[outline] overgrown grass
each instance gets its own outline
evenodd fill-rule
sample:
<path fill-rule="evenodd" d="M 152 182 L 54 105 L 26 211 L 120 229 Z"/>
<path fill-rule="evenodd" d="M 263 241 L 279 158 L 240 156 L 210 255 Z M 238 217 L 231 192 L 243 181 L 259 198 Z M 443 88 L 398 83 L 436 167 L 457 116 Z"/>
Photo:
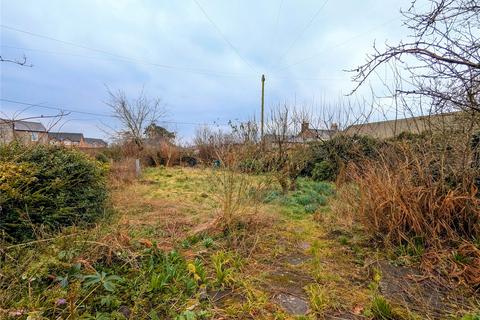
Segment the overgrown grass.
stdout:
<path fill-rule="evenodd" d="M 310 307 L 310 313 L 301 318 L 325 317 L 341 312 L 340 317 L 351 313 L 354 309 L 371 311 L 382 305 L 372 300 L 378 292 L 366 287 L 367 270 L 364 265 L 367 254 L 362 254 L 361 264 L 356 262 L 356 235 L 346 233 L 342 239 L 331 239 L 323 223 L 314 223 L 315 216 L 305 207 L 314 204 L 316 212 L 328 211 L 330 199 L 335 193 L 332 184 L 302 179 L 297 180 L 297 189 L 286 195 L 269 193 L 270 199 L 257 205 L 253 211 L 243 203 L 240 212 L 250 214 L 248 219 L 243 218 L 225 232 L 199 228 L 215 219 L 221 206 L 215 194 L 218 189 L 213 186 L 211 170 L 176 168 L 152 168 L 145 171 L 139 181 L 116 189 L 112 196 L 115 206 L 115 214 L 91 228 L 70 227 L 48 240 L 2 249 L 0 265 L 0 318 L 25 319 L 29 316 L 34 319 L 74 318 L 79 319 L 198 319 L 222 318 L 245 319 L 291 319 L 290 315 L 275 302 L 274 296 L 283 290 L 270 281 L 283 273 L 299 275 L 301 284 L 294 278 L 286 278 L 287 292 L 291 287 L 295 295 L 301 293 Z M 263 200 L 265 193 L 246 188 L 245 199 L 256 197 Z M 300 264 L 284 260 L 290 256 L 303 259 Z M 374 289 L 378 291 L 378 278 Z M 462 252 L 456 258 L 461 261 Z M 378 314 L 387 314 L 384 309 Z"/>
<path fill-rule="evenodd" d="M 293 191 L 285 195 L 279 190 L 271 190 L 265 197 L 264 202 L 269 203 L 278 204 L 282 206 L 282 211 L 287 214 L 293 216 L 301 216 L 305 214 L 311 214 L 316 212 L 321 207 L 327 205 L 327 199 L 334 194 L 334 189 L 332 183 L 314 181 L 307 178 L 298 178 L 296 184 L 296 189 Z"/>

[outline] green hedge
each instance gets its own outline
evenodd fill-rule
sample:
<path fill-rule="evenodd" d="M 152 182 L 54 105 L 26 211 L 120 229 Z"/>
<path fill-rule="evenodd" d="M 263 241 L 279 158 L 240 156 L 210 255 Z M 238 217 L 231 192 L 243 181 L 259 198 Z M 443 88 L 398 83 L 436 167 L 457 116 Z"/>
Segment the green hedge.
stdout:
<path fill-rule="evenodd" d="M 50 231 L 74 224 L 92 222 L 104 212 L 107 195 L 106 180 L 106 166 L 84 154 L 75 150 L 42 145 L 27 147 L 18 144 L 0 145 L 0 236 L 9 241 L 23 241 L 35 238 L 37 229 Z"/>
<path fill-rule="evenodd" d="M 316 180 L 323 181 L 331 181 L 335 180 L 342 167 L 351 161 L 356 161 L 368 158 L 375 158 L 378 154 L 378 149 L 383 143 L 376 139 L 370 137 L 357 135 L 350 136 L 344 135 L 340 135 L 332 138 L 332 139 L 312 144 L 311 146 L 311 158 L 308 162 L 302 174 L 311 177 Z"/>

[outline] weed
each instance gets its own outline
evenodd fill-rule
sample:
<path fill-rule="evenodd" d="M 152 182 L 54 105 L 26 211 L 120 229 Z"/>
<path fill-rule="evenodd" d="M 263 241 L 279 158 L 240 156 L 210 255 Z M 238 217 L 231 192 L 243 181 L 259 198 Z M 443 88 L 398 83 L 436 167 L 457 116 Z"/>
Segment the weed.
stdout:
<path fill-rule="evenodd" d="M 114 292 L 116 288 L 116 283 L 122 281 L 122 278 L 118 276 L 114 275 L 108 275 L 103 271 L 101 272 L 96 272 L 95 274 L 91 275 L 87 275 L 83 276 L 83 280 L 86 281 L 82 284 L 87 288 L 95 285 L 99 286 L 102 285 L 104 289 L 110 292 Z"/>
<path fill-rule="evenodd" d="M 376 320 L 392 320 L 401 319 L 396 314 L 393 309 L 389 302 L 383 297 L 376 295 L 373 299 L 369 308 L 366 313 L 367 316 L 371 316 Z"/>
<path fill-rule="evenodd" d="M 340 244 L 345 246 L 349 245 L 349 240 L 347 236 L 343 235 L 342 235 L 338 237 L 338 240 Z"/>
<path fill-rule="evenodd" d="M 461 264 L 469 264 L 472 260 L 472 258 L 471 257 L 467 257 L 463 255 L 459 252 L 458 251 L 454 251 L 453 253 L 452 251 L 452 258 L 454 262 Z"/>
<path fill-rule="evenodd" d="M 323 287 L 318 284 L 310 284 L 306 289 L 310 301 L 310 305 L 313 311 L 318 314 L 321 314 L 328 309 L 332 307 L 333 302 L 329 290 Z"/>
<path fill-rule="evenodd" d="M 201 311 L 192 311 L 188 310 L 183 312 L 174 319 L 177 320 L 193 320 L 208 319 L 206 318 L 210 315 L 209 314 L 208 312 L 203 310 Z"/>
<path fill-rule="evenodd" d="M 238 269 L 239 263 L 238 259 L 231 253 L 223 251 L 218 251 L 211 256 L 212 261 L 215 273 L 215 284 L 220 287 L 229 286 L 233 284 L 234 280 L 234 272 Z"/>
<path fill-rule="evenodd" d="M 203 240 L 203 244 L 205 248 L 209 248 L 213 246 L 214 245 L 214 241 L 211 237 L 207 237 Z"/>

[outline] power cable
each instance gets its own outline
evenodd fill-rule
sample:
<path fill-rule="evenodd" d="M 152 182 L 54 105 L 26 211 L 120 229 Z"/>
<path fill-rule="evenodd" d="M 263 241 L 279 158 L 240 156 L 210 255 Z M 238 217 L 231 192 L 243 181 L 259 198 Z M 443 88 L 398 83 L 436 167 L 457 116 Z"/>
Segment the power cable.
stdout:
<path fill-rule="evenodd" d="M 80 55 L 76 54 L 60 52 L 44 50 L 40 49 L 28 48 L 15 46 L 5 45 L 0 45 L 0 47 L 4 48 L 8 48 L 18 50 L 37 52 L 45 54 L 70 56 L 91 59 L 108 60 L 112 58 L 106 58 Z M 324 77 L 309 77 L 295 78 L 283 76 L 269 75 L 269 78 L 274 79 L 300 80 L 343 80 L 338 78 Z M 237 74 L 239 75 L 231 74 L 217 74 L 193 72 L 197 74 L 218 76 L 221 77 L 230 77 L 241 78 L 246 77 L 250 78 L 253 75 L 246 75 Z M 127 60 L 113 58 L 116 60 L 121 61 L 125 61 Z M 283 70 L 282 68 L 278 70 Z"/>
<path fill-rule="evenodd" d="M 282 10 L 284 0 L 280 0 L 279 5 L 277 12 L 275 23 L 274 32 L 271 38 L 270 45 L 270 47 L 272 47 L 274 43 L 275 42 L 276 42 L 278 36 L 279 18 L 280 20 L 281 8 Z M 273 63 L 273 61 L 272 61 L 267 68 L 268 69 L 270 68 Z"/>
<path fill-rule="evenodd" d="M 313 55 L 306 58 L 304 58 L 281 68 L 276 69 L 277 71 L 282 70 L 284 70 L 290 68 L 290 67 L 298 65 L 315 58 L 319 56 L 325 52 L 325 51 L 333 49 L 338 48 L 345 45 L 358 38 L 371 33 L 371 32 L 376 30 L 395 21 L 397 21 L 397 19 L 391 19 L 379 25 L 364 32 L 351 37 L 344 41 L 319 51 Z"/>
<path fill-rule="evenodd" d="M 105 114 L 89 112 L 55 106 L 44 105 L 36 104 L 20 101 L 8 99 L 0 98 L 0 101 L 17 104 L 31 107 L 35 107 L 53 110 L 60 111 L 67 111 L 71 113 L 81 114 L 102 117 L 113 118 L 117 118 L 116 116 L 109 114 Z M 186 122 L 174 121 L 158 120 L 159 123 L 177 124 L 186 125 L 228 125 L 216 122 L 210 123 L 202 122 L 204 123 L 196 122 Z"/>
<path fill-rule="evenodd" d="M 292 42 L 285 52 L 279 57 L 274 65 L 275 66 L 276 66 L 281 63 L 283 59 L 287 56 L 290 51 L 295 45 L 299 39 L 303 36 L 306 31 L 313 23 L 321 12 L 328 2 L 330 0 L 325 0 L 319 8 L 314 14 L 295 39 Z"/>
<path fill-rule="evenodd" d="M 235 46 L 230 42 L 226 36 L 221 30 L 217 24 L 212 20 L 205 10 L 201 5 L 198 0 L 194 0 L 194 1 L 199 8 L 207 19 L 212 25 L 220 35 L 222 38 L 237 55 L 246 65 L 248 65 L 251 70 L 255 73 L 257 73 L 257 72 L 253 66 L 245 59 L 243 57 Z"/>
<path fill-rule="evenodd" d="M 153 66 L 166 69 L 175 70 L 205 75 L 229 76 L 238 77 L 249 77 L 253 74 L 246 74 L 230 73 L 214 71 L 207 69 L 187 67 L 175 66 L 157 63 L 142 59 L 134 58 L 113 53 L 104 50 L 91 47 L 60 39 L 59 39 L 44 35 L 0 24 L 0 27 L 9 30 L 52 41 L 58 42 L 67 45 L 103 54 L 116 58 L 118 60 L 135 62 Z M 28 50 L 43 51 L 46 53 L 62 54 L 63 53 L 34 49 L 26 49 Z M 79 55 L 75 55 L 80 57 L 86 57 Z M 94 59 L 96 57 L 88 57 Z M 68 55 L 73 55 L 75 54 L 65 54 Z"/>

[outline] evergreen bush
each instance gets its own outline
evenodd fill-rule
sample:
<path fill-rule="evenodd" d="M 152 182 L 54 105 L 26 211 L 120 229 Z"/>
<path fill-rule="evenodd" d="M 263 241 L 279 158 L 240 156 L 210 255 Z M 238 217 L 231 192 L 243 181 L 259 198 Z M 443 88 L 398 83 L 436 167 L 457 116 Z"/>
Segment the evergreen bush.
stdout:
<path fill-rule="evenodd" d="M 107 195 L 106 178 L 107 166 L 76 150 L 43 145 L 25 146 L 16 143 L 0 146 L 0 236 L 8 241 L 23 241 L 35 238 L 39 230 L 53 231 L 62 227 L 80 223 L 91 223 L 104 212 Z"/>

